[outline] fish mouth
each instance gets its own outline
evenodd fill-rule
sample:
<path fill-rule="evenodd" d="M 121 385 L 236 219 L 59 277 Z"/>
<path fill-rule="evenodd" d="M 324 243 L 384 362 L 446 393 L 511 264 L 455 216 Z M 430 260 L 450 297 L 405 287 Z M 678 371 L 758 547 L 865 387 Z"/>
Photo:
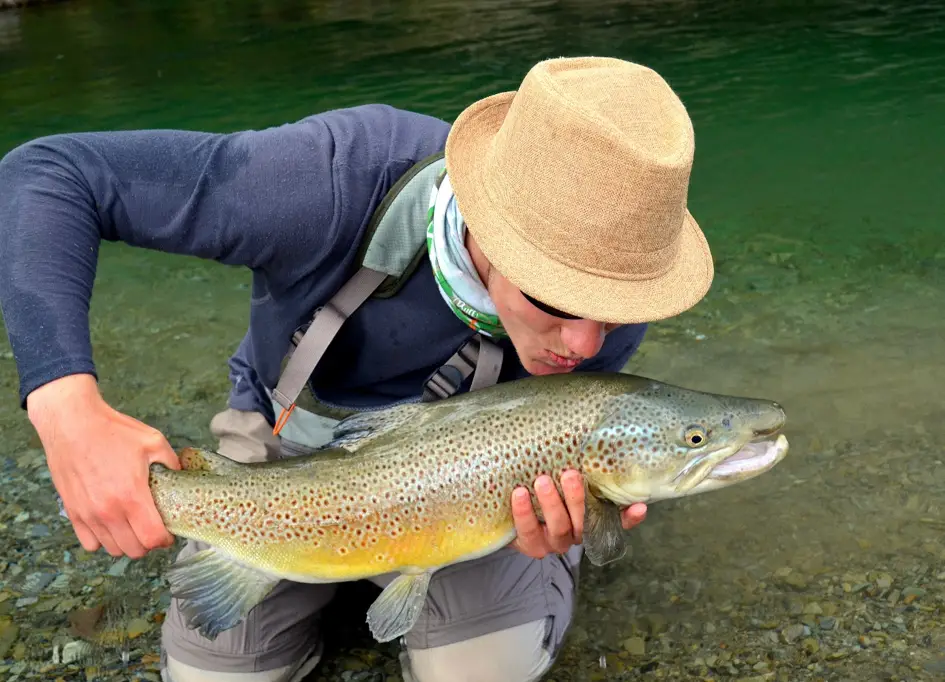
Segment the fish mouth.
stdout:
<path fill-rule="evenodd" d="M 719 480 L 740 480 L 756 476 L 771 469 L 787 455 L 789 449 L 789 445 L 786 437 L 780 433 L 778 427 L 755 432 L 756 436 L 734 453 L 717 464 L 708 474 L 707 478 Z M 777 434 L 774 438 L 768 437 Z"/>

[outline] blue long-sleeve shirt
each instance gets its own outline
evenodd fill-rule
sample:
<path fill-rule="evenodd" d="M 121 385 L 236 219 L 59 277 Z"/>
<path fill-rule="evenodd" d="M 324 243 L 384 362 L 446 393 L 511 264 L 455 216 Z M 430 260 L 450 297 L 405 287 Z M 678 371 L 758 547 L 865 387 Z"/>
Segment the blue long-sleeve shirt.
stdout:
<path fill-rule="evenodd" d="M 357 248 L 374 210 L 397 179 L 416 162 L 443 149 L 450 126 L 439 119 L 382 105 L 369 105 L 325 112 L 283 126 L 225 134 L 172 130 L 63 134 L 40 138 L 17 147 L 0 160 L 0 305 L 19 371 L 21 404 L 36 387 L 69 374 L 94 372 L 87 314 L 102 239 L 169 252 L 187 254 L 252 269 L 250 327 L 229 363 L 232 386 L 229 404 L 236 409 L 261 411 L 273 423 L 273 413 L 266 389 L 274 388 L 292 333 L 353 274 Z M 328 402 L 355 408 L 384 404 L 418 395 L 426 378 L 473 333 L 445 306 L 437 289 L 427 260 L 394 298 L 367 301 L 345 324 L 311 378 L 318 397 Z M 583 363 L 577 370 L 620 369 L 640 344 L 646 325 L 628 325 L 609 334 L 599 355 Z M 526 374 L 507 341 L 501 382 Z"/>

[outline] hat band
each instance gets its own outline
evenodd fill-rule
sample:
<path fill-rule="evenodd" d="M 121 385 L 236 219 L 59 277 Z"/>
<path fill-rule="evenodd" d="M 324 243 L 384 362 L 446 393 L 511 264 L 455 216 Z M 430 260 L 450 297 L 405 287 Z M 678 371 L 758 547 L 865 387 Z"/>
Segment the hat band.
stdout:
<path fill-rule="evenodd" d="M 582 319 L 580 316 L 571 314 L 560 310 L 542 302 L 534 298 L 528 294 L 522 291 L 523 296 L 533 305 L 547 314 L 559 318 L 573 320 Z"/>

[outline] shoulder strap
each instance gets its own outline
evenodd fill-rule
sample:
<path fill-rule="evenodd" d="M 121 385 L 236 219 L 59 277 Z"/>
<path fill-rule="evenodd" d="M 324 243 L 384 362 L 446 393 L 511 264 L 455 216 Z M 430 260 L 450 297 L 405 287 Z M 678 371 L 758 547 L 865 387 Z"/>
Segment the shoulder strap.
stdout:
<path fill-rule="evenodd" d="M 387 298 L 396 294 L 404 283 L 410 278 L 426 255 L 426 236 L 431 187 L 438 186 L 445 168 L 445 159 L 442 150 L 417 162 L 394 183 L 373 214 L 362 239 L 356 255 L 358 265 L 384 272 L 389 276 L 373 293 L 373 298 Z"/>
<path fill-rule="evenodd" d="M 298 397 L 304 388 L 315 367 L 346 320 L 371 294 L 387 278 L 387 274 L 362 266 L 324 306 L 316 311 L 311 324 L 299 341 L 291 355 L 272 395 L 283 409 L 272 432 L 278 434 L 293 411 Z"/>
<path fill-rule="evenodd" d="M 495 384 L 498 379 L 502 362 L 502 349 L 477 333 L 466 343 L 425 381 L 422 401 L 426 402 L 449 397 L 456 393 L 470 373 L 475 373 L 469 390 L 476 390 Z"/>
<path fill-rule="evenodd" d="M 400 192 L 408 181 L 421 174 L 434 173 L 436 186 L 442 180 L 442 152 L 420 161 L 394 185 L 373 217 L 358 253 L 359 269 L 324 306 L 317 310 L 307 330 L 300 337 L 298 332 L 294 335 L 287 363 L 272 394 L 273 399 L 283 408 L 272 431 L 277 435 L 285 425 L 316 366 L 348 317 L 371 296 L 386 297 L 395 294 L 421 261 L 425 247 L 425 228 L 422 215 L 418 216 L 419 204 L 408 199 L 399 203 Z M 425 381 L 422 401 L 429 401 L 449 397 L 457 392 L 466 378 L 475 371 L 470 391 L 497 383 L 502 362 L 502 348 L 476 334 Z M 403 222 L 422 225 L 419 246 L 403 239 L 392 227 Z"/>

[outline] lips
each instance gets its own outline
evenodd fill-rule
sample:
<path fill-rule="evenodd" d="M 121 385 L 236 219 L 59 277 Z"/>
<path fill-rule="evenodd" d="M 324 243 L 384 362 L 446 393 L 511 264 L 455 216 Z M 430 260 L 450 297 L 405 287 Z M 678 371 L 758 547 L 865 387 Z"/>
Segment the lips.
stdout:
<path fill-rule="evenodd" d="M 546 351 L 546 357 L 549 362 L 555 366 L 567 369 L 572 369 L 582 362 L 580 358 L 576 358 L 570 359 L 553 352 L 549 350 L 550 351 Z"/>

